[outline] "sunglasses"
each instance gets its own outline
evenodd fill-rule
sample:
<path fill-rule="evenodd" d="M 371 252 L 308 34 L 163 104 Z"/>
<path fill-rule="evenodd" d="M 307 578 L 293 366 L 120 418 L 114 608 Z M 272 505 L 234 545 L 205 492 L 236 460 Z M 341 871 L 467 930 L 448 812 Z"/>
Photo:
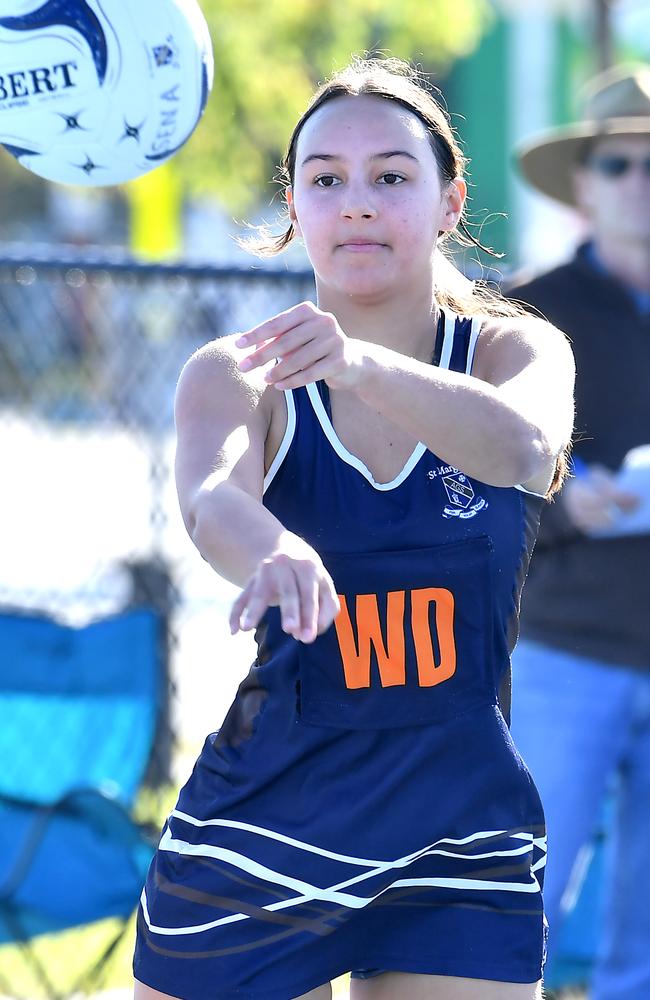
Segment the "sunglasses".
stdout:
<path fill-rule="evenodd" d="M 650 156 L 639 160 L 621 155 L 602 155 L 590 158 L 588 164 L 591 168 L 607 178 L 620 178 L 636 167 L 640 167 L 643 173 L 646 177 L 650 177 Z"/>

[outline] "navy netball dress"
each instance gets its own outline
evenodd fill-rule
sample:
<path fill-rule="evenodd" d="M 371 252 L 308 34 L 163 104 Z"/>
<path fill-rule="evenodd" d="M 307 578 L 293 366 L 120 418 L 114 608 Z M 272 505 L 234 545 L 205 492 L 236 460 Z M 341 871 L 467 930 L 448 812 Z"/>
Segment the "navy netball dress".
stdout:
<path fill-rule="evenodd" d="M 219 731 L 209 737 L 166 825 L 142 895 L 134 969 L 137 980 L 184 1000 L 289 1000 L 350 970 L 361 975 L 386 970 L 533 983 L 541 977 L 544 947 L 542 886 L 545 857 L 544 817 L 536 789 L 508 734 L 510 655 L 516 638 L 519 600 L 543 499 L 520 488 L 499 488 L 475 481 L 419 444 L 400 473 L 391 483 L 377 483 L 361 461 L 345 449 L 334 431 L 324 382 L 287 392 L 287 432 L 267 477 L 264 504 L 287 527 L 316 548 L 334 581 L 342 608 L 333 626 L 312 644 L 302 644 L 281 631 L 278 608 L 269 609 L 257 630 L 258 655 Z M 470 373 L 480 322 L 447 314 L 439 324 L 434 364 Z"/>

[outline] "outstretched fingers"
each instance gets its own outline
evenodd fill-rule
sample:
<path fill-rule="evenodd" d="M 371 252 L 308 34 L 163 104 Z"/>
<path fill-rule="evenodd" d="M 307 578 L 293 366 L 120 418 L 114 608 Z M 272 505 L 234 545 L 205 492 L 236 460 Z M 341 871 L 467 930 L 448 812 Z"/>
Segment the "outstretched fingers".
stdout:
<path fill-rule="evenodd" d="M 236 342 L 238 348 L 250 348 L 249 353 L 239 361 L 239 370 L 246 372 L 277 361 L 264 375 L 265 381 L 279 389 L 294 388 L 322 378 L 349 381 L 351 368 L 358 367 L 358 359 L 334 315 L 323 311 L 311 303 L 305 302 L 240 335 Z"/>
<path fill-rule="evenodd" d="M 311 643 L 331 625 L 339 609 L 338 600 L 332 580 L 318 558 L 296 558 L 283 553 L 277 553 L 261 562 L 257 569 L 233 604 L 229 620 L 232 634 L 256 628 L 267 609 L 273 606 L 279 606 L 282 630 L 298 640 Z"/>
<path fill-rule="evenodd" d="M 283 630 L 297 638 L 300 627 L 300 603 L 298 586 L 287 557 L 280 555 L 263 560 L 233 605 L 230 618 L 231 632 L 248 631 L 256 628 L 268 607 L 279 605 Z"/>
<path fill-rule="evenodd" d="M 253 353 L 249 355 L 247 360 L 252 360 L 253 364 L 239 364 L 244 370 L 271 360 L 276 356 L 273 351 L 279 339 L 300 327 L 314 317 L 320 311 L 310 302 L 303 302 L 291 308 L 240 334 L 236 341 L 236 346 L 242 348 L 250 347 L 254 348 Z M 301 337 L 294 337 L 288 347 L 295 346 Z"/>

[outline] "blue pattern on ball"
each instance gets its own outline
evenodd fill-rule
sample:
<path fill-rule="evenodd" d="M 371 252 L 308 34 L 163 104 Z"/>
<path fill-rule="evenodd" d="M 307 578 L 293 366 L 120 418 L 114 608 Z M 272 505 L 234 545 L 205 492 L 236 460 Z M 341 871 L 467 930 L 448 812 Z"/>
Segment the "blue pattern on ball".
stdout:
<path fill-rule="evenodd" d="M 48 0 L 45 4 L 36 10 L 21 16 L 0 18 L 0 26 L 11 30 L 24 31 L 65 25 L 79 32 L 90 47 L 100 84 L 103 84 L 106 76 L 108 60 L 108 51 L 106 37 L 100 22 L 93 10 L 85 0 Z"/>
<path fill-rule="evenodd" d="M 37 151 L 5 143 L 2 143 L 3 148 L 16 158 L 19 159 L 23 156 L 30 155 L 41 155 Z"/>

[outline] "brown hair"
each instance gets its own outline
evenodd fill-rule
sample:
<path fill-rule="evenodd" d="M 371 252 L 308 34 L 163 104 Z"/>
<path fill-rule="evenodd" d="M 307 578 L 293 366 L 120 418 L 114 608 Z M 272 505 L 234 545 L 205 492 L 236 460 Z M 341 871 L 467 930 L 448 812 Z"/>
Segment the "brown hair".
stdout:
<path fill-rule="evenodd" d="M 335 73 L 317 89 L 308 106 L 295 126 L 285 155 L 276 178 L 284 191 L 294 183 L 297 145 L 303 127 L 318 109 L 331 100 L 345 96 L 369 95 L 394 102 L 415 115 L 426 128 L 441 180 L 445 184 L 464 175 L 467 163 L 453 130 L 448 113 L 434 96 L 425 76 L 405 61 L 394 58 L 367 58 L 355 57 L 347 67 Z M 509 317 L 526 315 L 522 306 L 503 297 L 495 286 L 484 281 L 470 281 L 457 269 L 444 249 L 444 244 L 451 239 L 464 246 L 475 246 L 494 256 L 501 256 L 485 246 L 469 231 L 467 221 L 462 217 L 453 233 L 440 233 L 436 255 L 436 297 L 442 307 L 465 316 L 480 314 Z M 261 257 L 274 256 L 286 249 L 296 236 L 286 210 L 281 219 L 289 224 L 281 235 L 272 235 L 266 227 L 258 228 L 258 236 L 239 241 L 242 246 Z M 549 496 L 559 489 L 566 473 L 566 455 L 559 458 L 555 476 L 549 491 Z"/>

